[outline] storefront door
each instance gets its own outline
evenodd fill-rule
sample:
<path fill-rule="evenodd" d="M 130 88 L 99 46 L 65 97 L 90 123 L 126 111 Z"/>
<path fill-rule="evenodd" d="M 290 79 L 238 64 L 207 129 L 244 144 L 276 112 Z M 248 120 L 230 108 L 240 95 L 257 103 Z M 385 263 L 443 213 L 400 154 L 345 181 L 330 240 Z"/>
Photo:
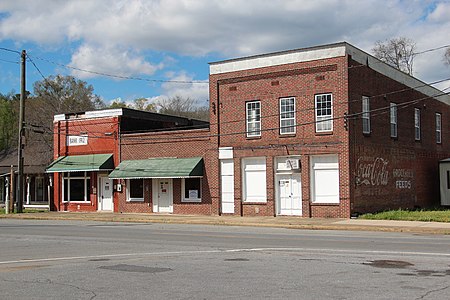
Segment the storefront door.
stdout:
<path fill-rule="evenodd" d="M 302 209 L 301 186 L 300 173 L 293 173 L 291 174 L 280 174 L 276 176 L 277 180 L 278 200 L 278 215 L 302 215 Z"/>
<path fill-rule="evenodd" d="M 112 184 L 112 180 L 105 176 L 99 176 L 99 184 L 98 205 L 98 210 L 101 211 L 113 211 L 113 201 L 112 188 L 113 190 Z"/>
<path fill-rule="evenodd" d="M 157 191 L 157 197 L 154 202 L 154 212 L 168 213 L 172 213 L 173 211 L 173 196 L 172 179 L 156 179 Z"/>

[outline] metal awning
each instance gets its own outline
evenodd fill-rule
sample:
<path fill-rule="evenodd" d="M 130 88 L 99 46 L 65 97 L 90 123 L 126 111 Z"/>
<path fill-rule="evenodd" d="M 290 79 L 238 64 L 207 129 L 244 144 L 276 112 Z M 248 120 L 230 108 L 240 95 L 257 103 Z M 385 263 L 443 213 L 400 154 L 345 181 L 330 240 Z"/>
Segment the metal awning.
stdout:
<path fill-rule="evenodd" d="M 129 160 L 121 162 L 109 175 L 109 178 L 114 179 L 131 179 L 154 178 L 198 178 L 203 177 L 203 161 L 202 157 L 195 157 L 191 158 L 156 158 L 141 160 Z"/>
<path fill-rule="evenodd" d="M 84 155 L 64 156 L 57 159 L 48 166 L 46 170 L 47 173 L 60 172 L 67 172 L 90 171 L 109 171 L 114 169 L 114 163 L 112 154 L 92 154 L 88 155 Z"/>

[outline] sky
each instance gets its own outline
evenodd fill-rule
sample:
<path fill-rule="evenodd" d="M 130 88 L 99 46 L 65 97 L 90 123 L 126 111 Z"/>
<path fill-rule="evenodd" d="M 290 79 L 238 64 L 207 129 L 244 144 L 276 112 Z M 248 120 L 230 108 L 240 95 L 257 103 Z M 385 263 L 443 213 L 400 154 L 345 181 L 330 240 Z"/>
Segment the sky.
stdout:
<path fill-rule="evenodd" d="M 137 98 L 147 98 L 150 102 L 178 95 L 194 99 L 203 106 L 208 104 L 208 87 L 209 63 L 228 59 L 345 41 L 369 53 L 376 42 L 402 36 L 412 39 L 416 44 L 417 53 L 450 44 L 450 0 L 435 1 L 397 0 L 186 0 L 1 0 L 0 5 L 0 49 L 0 84 L 0 93 L 20 92 L 20 54 L 3 49 L 18 51 L 26 50 L 31 61 L 27 62 L 27 90 L 32 91 L 34 82 L 52 75 L 71 75 L 92 85 L 95 93 L 107 103 L 118 100 L 130 103 Z M 414 61 L 414 76 L 428 83 L 450 78 L 450 67 L 443 63 L 444 48 L 417 55 Z M 436 86 L 442 90 L 450 86 L 450 80 Z"/>

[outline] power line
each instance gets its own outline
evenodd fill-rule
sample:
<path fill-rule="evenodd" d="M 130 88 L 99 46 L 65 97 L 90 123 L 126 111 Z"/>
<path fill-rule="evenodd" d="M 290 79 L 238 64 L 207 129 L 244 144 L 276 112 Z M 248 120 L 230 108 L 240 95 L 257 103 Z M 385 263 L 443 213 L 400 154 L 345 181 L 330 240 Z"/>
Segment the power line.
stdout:
<path fill-rule="evenodd" d="M 7 62 L 7 63 L 20 64 L 20 62 L 7 60 L 3 59 L 0 59 L 0 61 Z"/>
<path fill-rule="evenodd" d="M 128 76 L 111 74 L 103 72 L 96 71 L 83 69 L 59 63 L 44 58 L 36 57 L 36 56 L 33 58 L 37 59 L 62 67 L 78 71 L 97 75 L 114 78 L 130 80 L 145 81 L 150 82 L 169 83 L 192 84 L 209 84 L 209 81 L 197 81 L 171 80 L 155 79 L 147 78 L 132 76 Z"/>

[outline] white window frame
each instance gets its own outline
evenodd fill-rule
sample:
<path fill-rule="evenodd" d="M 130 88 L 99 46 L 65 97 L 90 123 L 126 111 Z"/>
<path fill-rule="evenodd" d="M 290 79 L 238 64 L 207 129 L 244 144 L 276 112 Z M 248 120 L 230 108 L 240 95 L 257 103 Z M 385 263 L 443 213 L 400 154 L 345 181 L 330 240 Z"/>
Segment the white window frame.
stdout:
<path fill-rule="evenodd" d="M 442 117 L 441 113 L 436 113 L 435 119 L 436 127 L 436 143 L 441 144 L 442 142 Z"/>
<path fill-rule="evenodd" d="M 421 139 L 421 112 L 419 108 L 415 108 L 414 111 L 414 119 L 415 135 L 415 139 L 416 141 L 420 141 Z"/>
<path fill-rule="evenodd" d="M 202 187 L 203 181 L 202 183 L 202 178 L 197 177 L 193 177 L 191 178 L 183 178 L 182 181 L 181 193 L 182 193 L 181 201 L 184 202 L 192 202 L 199 203 L 202 201 L 202 197 L 203 193 Z M 200 197 L 194 198 L 186 198 L 185 195 L 186 194 L 185 187 L 185 183 L 186 179 L 198 179 L 200 186 L 199 184 L 200 189 L 199 194 L 200 192 Z"/>
<path fill-rule="evenodd" d="M 370 98 L 366 96 L 362 96 L 362 126 L 363 134 L 370 134 L 371 132 L 370 113 Z"/>
<path fill-rule="evenodd" d="M 127 179 L 126 184 L 126 201 L 129 202 L 143 202 L 144 200 L 144 196 L 145 186 L 144 179 Z M 133 180 L 141 180 L 142 182 L 142 197 L 139 197 L 131 198 L 130 193 L 131 181 Z"/>
<path fill-rule="evenodd" d="M 398 128 L 397 124 L 398 120 L 397 111 L 397 104 L 392 102 L 390 104 L 390 136 L 393 138 L 397 138 L 398 136 Z"/>
<path fill-rule="evenodd" d="M 267 166 L 266 157 L 252 157 L 250 158 L 244 158 L 241 160 L 242 172 L 242 196 L 243 202 L 252 203 L 267 203 L 267 172 L 266 170 Z M 262 176 L 261 182 L 252 182 L 252 184 L 257 185 L 260 192 L 260 195 L 249 195 L 249 185 L 248 178 L 251 174 L 255 174 L 257 173 Z M 265 163 L 258 166 L 258 162 L 263 162 Z"/>
<path fill-rule="evenodd" d="M 319 94 L 315 95 L 315 124 L 316 132 L 332 132 L 333 130 L 333 95 L 330 93 L 326 93 L 324 94 Z M 325 101 L 325 104 L 330 103 L 330 108 L 325 107 L 324 109 L 323 107 L 319 108 L 318 105 L 319 101 Z M 327 109 L 331 110 L 329 114 L 322 114 L 323 110 L 329 110 Z"/>
<path fill-rule="evenodd" d="M 312 204 L 340 204 L 340 188 L 339 163 L 339 159 L 338 155 L 317 155 L 315 156 L 311 156 L 310 161 L 311 200 Z M 337 188 L 337 194 L 332 199 L 327 201 L 323 200 L 319 200 L 317 197 L 316 184 L 316 172 L 317 170 L 328 172 L 334 172 L 337 177 Z M 320 182 L 329 188 L 332 182 Z M 316 161 L 318 164 L 316 167 Z M 322 160 L 322 162 L 319 161 Z"/>
<path fill-rule="evenodd" d="M 68 203 L 68 202 L 77 203 L 90 203 L 90 193 L 87 192 L 90 191 L 90 175 L 85 171 L 83 172 L 84 176 L 72 176 L 70 175 L 74 173 L 69 172 L 65 173 L 62 173 L 62 194 L 63 202 Z M 71 180 L 80 180 L 80 179 L 84 180 L 84 200 L 80 201 L 75 201 L 69 199 L 71 199 L 70 194 L 70 188 Z M 65 181 L 69 182 L 68 183 L 67 185 L 68 189 L 67 194 L 67 200 L 65 197 Z M 89 185 L 88 183 L 89 180 Z"/>
<path fill-rule="evenodd" d="M 287 97 L 285 98 L 280 98 L 279 100 L 280 122 L 280 134 L 282 135 L 291 134 L 295 134 L 296 132 L 296 108 L 295 110 L 296 104 L 295 97 Z M 282 109 L 290 108 L 288 107 L 292 107 L 292 110 L 287 111 Z M 284 102 L 288 102 L 286 101 L 290 101 L 286 104 L 282 103 Z M 287 126 L 286 123 L 290 123 Z"/>
<path fill-rule="evenodd" d="M 248 101 L 250 102 L 246 102 L 246 133 L 247 137 L 257 137 L 261 136 L 261 101 Z M 251 128 L 253 124 L 254 129 L 250 131 L 250 126 Z"/>

